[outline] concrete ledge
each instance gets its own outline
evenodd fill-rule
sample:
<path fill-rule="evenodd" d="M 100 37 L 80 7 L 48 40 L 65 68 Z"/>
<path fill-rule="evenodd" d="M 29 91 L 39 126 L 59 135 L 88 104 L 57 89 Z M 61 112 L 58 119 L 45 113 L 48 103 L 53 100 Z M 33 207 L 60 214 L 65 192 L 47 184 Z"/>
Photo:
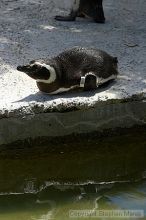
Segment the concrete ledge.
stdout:
<path fill-rule="evenodd" d="M 136 125 L 146 125 L 146 103 L 143 99 L 143 101 L 137 101 L 111 104 L 105 103 L 101 103 L 95 104 L 94 108 L 83 109 L 76 111 L 71 111 L 63 113 L 56 112 L 48 113 L 39 112 L 38 114 L 35 113 L 27 115 L 19 115 L 19 117 L 10 117 L 1 119 L 0 128 L 0 145 L 7 144 L 21 140 L 29 139 L 30 138 L 34 139 L 40 137 L 56 137 L 69 135 L 74 134 L 78 134 L 94 132 L 99 132 L 103 131 L 107 129 L 124 128 L 129 128 Z"/>

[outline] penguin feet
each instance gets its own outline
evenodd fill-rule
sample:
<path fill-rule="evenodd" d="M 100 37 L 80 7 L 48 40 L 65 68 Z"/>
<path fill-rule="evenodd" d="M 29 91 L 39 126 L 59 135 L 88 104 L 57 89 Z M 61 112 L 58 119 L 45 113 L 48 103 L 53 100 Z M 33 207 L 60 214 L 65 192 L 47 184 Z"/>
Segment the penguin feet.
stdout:
<path fill-rule="evenodd" d="M 55 16 L 55 20 L 62 21 L 75 21 L 75 17 L 69 16 Z"/>

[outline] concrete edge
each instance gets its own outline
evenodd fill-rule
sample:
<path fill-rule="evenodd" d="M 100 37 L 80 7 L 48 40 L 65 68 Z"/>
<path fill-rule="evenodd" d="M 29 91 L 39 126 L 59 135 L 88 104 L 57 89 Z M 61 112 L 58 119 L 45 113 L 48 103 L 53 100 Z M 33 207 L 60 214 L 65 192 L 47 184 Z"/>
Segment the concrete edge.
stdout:
<path fill-rule="evenodd" d="M 29 139 L 35 140 L 36 138 L 47 137 L 54 138 L 58 137 L 62 137 L 74 134 L 80 135 L 95 132 L 101 132 L 108 129 L 111 130 L 118 128 L 131 128 L 136 125 L 141 126 L 146 126 L 146 101 L 142 99 L 143 100 L 135 100 L 131 101 L 123 100 L 123 102 L 115 102 L 111 103 L 107 102 L 103 103 L 99 103 L 93 107 L 83 108 L 77 111 L 59 112 L 49 112 L 33 114 L 28 115 L 25 117 L 10 117 L 1 119 L 0 128 L 0 145 L 8 144 L 13 143 L 17 141 L 23 141 Z"/>
<path fill-rule="evenodd" d="M 88 101 L 84 102 L 78 101 L 76 99 L 76 102 L 67 102 L 67 103 L 62 101 L 61 103 L 53 102 L 34 102 L 27 103 L 26 105 L 22 105 L 21 107 L 17 108 L 9 108 L 9 110 L 5 108 L 1 109 L 0 112 L 0 120 L 4 118 L 25 118 L 31 115 L 34 116 L 37 114 L 48 113 L 62 113 L 88 109 L 98 107 L 96 106 L 105 105 L 123 103 L 127 102 L 128 103 L 135 101 L 145 101 L 146 99 L 146 95 L 145 93 L 141 93 L 139 94 L 134 94 L 131 96 L 120 99 L 120 98 L 115 99 L 101 100 L 100 99 L 92 102 L 92 100 L 90 103 L 90 98 Z M 59 97 L 62 98 L 62 96 Z"/>

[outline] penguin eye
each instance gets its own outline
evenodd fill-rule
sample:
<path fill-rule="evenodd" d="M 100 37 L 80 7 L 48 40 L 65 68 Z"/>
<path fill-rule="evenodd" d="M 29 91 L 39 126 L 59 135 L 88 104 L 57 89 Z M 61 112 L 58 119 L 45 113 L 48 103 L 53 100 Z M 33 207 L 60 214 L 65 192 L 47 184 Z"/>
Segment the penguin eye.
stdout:
<path fill-rule="evenodd" d="M 35 60 L 31 60 L 33 61 L 30 61 L 30 65 L 31 64 L 35 63 Z"/>

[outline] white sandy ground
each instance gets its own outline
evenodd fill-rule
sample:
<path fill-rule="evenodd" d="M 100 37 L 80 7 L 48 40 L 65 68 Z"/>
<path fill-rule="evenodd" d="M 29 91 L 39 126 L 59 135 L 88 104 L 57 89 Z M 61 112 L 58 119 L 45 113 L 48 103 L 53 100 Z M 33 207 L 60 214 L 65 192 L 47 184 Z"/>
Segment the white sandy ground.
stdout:
<path fill-rule="evenodd" d="M 10 111 L 14 113 L 18 110 L 24 113 L 31 110 L 34 105 L 42 106 L 41 111 L 50 106 L 58 106 L 58 111 L 61 105 L 68 106 L 91 106 L 99 100 L 119 99 L 128 98 L 136 94 L 146 94 L 146 0 L 104 0 L 104 7 L 106 19 L 106 24 L 97 24 L 87 20 L 79 19 L 75 22 L 63 22 L 55 21 L 53 17 L 57 14 L 69 12 L 63 9 L 66 1 L 66 9 L 70 6 L 70 2 L 66 0 L 63 1 L 59 0 L 1 0 L 0 3 L 0 114 L 6 113 L 8 117 Z M 43 57 L 56 55 L 63 50 L 77 45 L 80 46 L 94 47 L 102 49 L 114 56 L 117 56 L 119 61 L 119 71 L 121 76 L 117 81 L 102 89 L 97 89 L 96 92 L 63 94 L 58 96 L 50 96 L 39 93 L 35 83 L 32 79 L 16 70 L 17 65 L 24 64 L 33 59 Z"/>

